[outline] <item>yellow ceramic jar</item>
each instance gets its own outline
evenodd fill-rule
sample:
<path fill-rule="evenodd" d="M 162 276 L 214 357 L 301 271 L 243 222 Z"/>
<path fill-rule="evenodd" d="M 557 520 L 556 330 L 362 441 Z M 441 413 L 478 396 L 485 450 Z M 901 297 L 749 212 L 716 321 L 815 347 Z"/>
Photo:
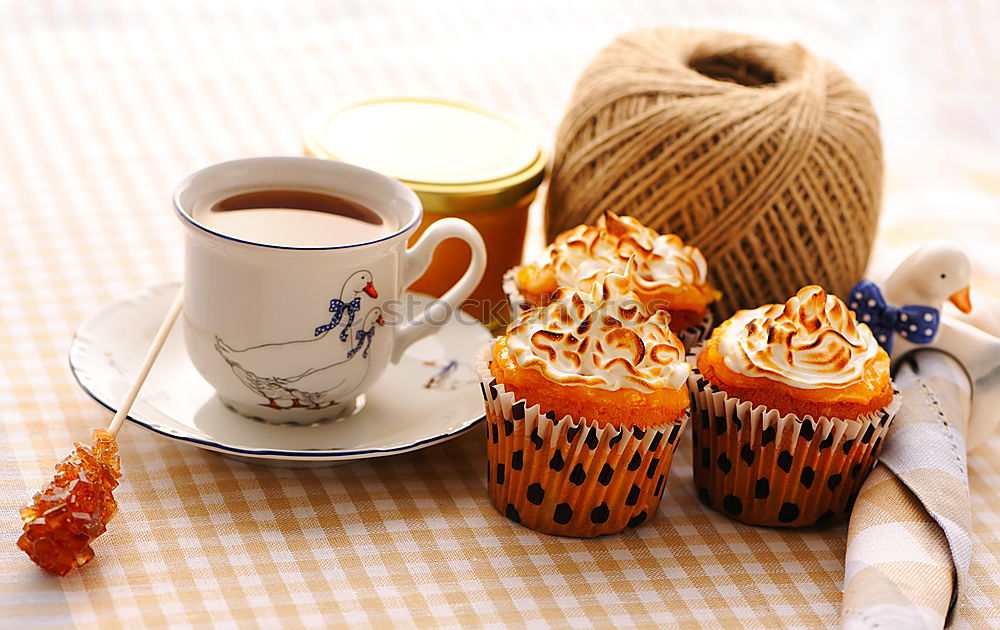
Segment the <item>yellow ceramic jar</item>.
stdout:
<path fill-rule="evenodd" d="M 544 176 L 547 156 L 536 140 L 521 126 L 503 116 L 479 107 L 455 101 L 401 97 L 361 101 L 322 112 L 307 126 L 304 148 L 309 155 L 352 163 L 397 178 L 416 192 L 424 207 L 423 224 L 414 238 L 429 224 L 444 216 L 457 216 L 470 222 L 480 231 L 487 245 L 488 260 L 484 278 L 463 309 L 490 325 L 506 320 L 506 300 L 501 285 L 504 272 L 521 263 L 528 209 Z M 462 241 L 450 240 L 439 247 L 427 272 L 411 286 L 411 290 L 438 296 L 454 283 L 469 264 L 470 252 Z"/>

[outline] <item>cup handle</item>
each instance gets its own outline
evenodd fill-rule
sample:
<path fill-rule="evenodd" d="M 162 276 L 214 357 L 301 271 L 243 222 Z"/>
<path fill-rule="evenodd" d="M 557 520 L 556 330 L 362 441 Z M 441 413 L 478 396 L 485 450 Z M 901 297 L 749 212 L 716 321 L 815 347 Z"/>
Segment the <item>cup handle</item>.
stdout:
<path fill-rule="evenodd" d="M 405 251 L 402 288 L 406 288 L 422 275 L 430 264 L 434 251 L 441 242 L 450 238 L 457 238 L 467 242 L 471 249 L 472 257 L 470 265 L 461 278 L 440 298 L 432 300 L 424 310 L 411 321 L 403 324 L 396 329 L 391 360 L 394 364 L 398 362 L 406 348 L 444 324 L 450 316 L 468 297 L 483 277 L 487 257 L 485 245 L 481 235 L 469 222 L 455 218 L 443 218 L 430 225 L 414 245 Z"/>

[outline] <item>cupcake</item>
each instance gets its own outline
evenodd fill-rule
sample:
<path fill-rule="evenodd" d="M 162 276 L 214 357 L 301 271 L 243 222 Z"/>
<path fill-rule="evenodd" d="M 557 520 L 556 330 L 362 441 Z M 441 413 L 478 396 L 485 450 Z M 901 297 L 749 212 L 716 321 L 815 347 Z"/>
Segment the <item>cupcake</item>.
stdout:
<path fill-rule="evenodd" d="M 630 289 L 631 263 L 623 274 L 609 273 L 588 292 L 567 288 L 558 289 L 545 306 L 520 314 L 503 335 L 483 349 L 478 364 L 487 414 L 488 493 L 495 507 L 513 521 L 545 533 L 584 538 L 613 533 L 640 524 L 653 516 L 659 505 L 676 444 L 688 418 L 689 396 L 685 385 L 692 368 L 685 362 L 683 346 L 669 327 L 669 316 L 664 310 L 650 313 Z"/>
<path fill-rule="evenodd" d="M 840 299 L 817 286 L 806 286 L 784 304 L 773 304 L 750 310 L 741 310 L 716 328 L 710 339 L 688 356 L 696 368 L 688 382 L 697 419 L 693 430 L 694 480 L 703 503 L 747 524 L 786 527 L 807 526 L 839 518 L 849 513 L 861 485 L 874 463 L 899 401 L 890 378 L 890 361 L 866 324 L 862 324 Z"/>
<path fill-rule="evenodd" d="M 589 292 L 609 272 L 622 273 L 629 259 L 634 257 L 636 266 L 630 288 L 649 309 L 665 309 L 670 315 L 670 327 L 689 348 L 704 338 L 713 323 L 707 306 L 722 295 L 708 283 L 706 261 L 698 249 L 684 244 L 681 238 L 673 234 L 661 235 L 633 218 L 606 212 L 599 218 L 596 226 L 581 225 L 559 235 L 537 261 L 508 271 L 504 285 L 514 318 L 522 310 L 547 304 L 557 289 L 567 287 Z"/>

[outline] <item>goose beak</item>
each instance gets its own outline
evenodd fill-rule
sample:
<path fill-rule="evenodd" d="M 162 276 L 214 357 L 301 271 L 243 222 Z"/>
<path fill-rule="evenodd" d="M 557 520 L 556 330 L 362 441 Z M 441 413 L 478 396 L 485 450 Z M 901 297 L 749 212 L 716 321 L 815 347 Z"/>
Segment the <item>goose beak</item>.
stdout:
<path fill-rule="evenodd" d="M 363 290 L 366 294 L 373 298 L 377 298 L 378 294 L 372 282 L 370 280 L 365 286 Z"/>
<path fill-rule="evenodd" d="M 949 296 L 948 300 L 958 308 L 963 313 L 967 314 L 971 312 L 972 308 L 970 297 L 970 289 L 967 285 L 966 287 L 956 292 Z"/>
<path fill-rule="evenodd" d="M 380 326 L 384 326 L 385 322 L 383 316 L 379 315 L 376 320 L 376 323 Z"/>

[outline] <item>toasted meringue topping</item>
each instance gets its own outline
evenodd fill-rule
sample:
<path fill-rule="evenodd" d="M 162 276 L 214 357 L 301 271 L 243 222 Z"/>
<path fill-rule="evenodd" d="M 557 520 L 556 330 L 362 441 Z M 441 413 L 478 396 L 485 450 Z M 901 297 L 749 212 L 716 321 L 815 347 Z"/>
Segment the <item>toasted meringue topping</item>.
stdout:
<path fill-rule="evenodd" d="M 617 215 L 609 211 L 598 219 L 596 226 L 581 225 L 559 235 L 534 264 L 540 268 L 550 267 L 554 271 L 558 286 L 566 286 L 588 291 L 608 272 L 623 273 L 628 260 L 634 256 L 636 263 L 636 272 L 633 276 L 633 289 L 652 293 L 665 287 L 700 286 L 707 284 L 707 265 L 703 255 L 697 248 L 685 245 L 681 238 L 673 234 L 661 235 L 631 217 Z"/>
<path fill-rule="evenodd" d="M 627 262 L 623 274 L 609 273 L 588 292 L 567 288 L 557 290 L 548 306 L 523 313 L 507 328 L 506 339 L 514 359 L 521 368 L 537 370 L 554 382 L 570 385 L 581 385 L 610 390 L 629 388 L 649 392 L 665 388 L 676 389 L 684 385 L 690 371 L 689 365 L 683 361 L 683 345 L 669 329 L 669 315 L 661 310 L 649 314 L 636 295 L 629 290 L 635 262 Z"/>
<path fill-rule="evenodd" d="M 858 323 L 854 315 L 838 297 L 828 294 L 819 286 L 805 286 L 784 304 L 767 305 L 756 309 L 739 311 L 726 323 L 718 341 L 718 350 L 728 369 L 749 377 L 764 377 L 803 389 L 848 387 L 862 380 L 866 367 L 877 355 L 879 346 L 867 325 Z"/>

